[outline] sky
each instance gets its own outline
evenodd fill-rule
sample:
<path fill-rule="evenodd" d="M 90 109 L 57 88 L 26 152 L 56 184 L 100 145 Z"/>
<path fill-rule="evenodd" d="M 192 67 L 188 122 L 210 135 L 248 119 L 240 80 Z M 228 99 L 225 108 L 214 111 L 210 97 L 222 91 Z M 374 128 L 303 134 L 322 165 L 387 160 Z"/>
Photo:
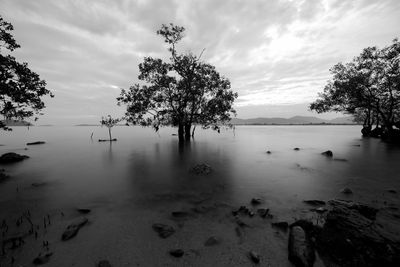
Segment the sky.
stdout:
<path fill-rule="evenodd" d="M 238 118 L 268 117 L 315 116 L 328 119 L 343 116 L 335 113 L 319 114 L 308 111 L 308 104 L 316 99 L 330 78 L 329 69 L 338 62 L 347 62 L 360 53 L 362 49 L 371 46 L 385 47 L 396 37 L 400 37 L 400 0 L 260 0 L 158 0 L 68 0 L 0 0 L 0 15 L 14 26 L 13 35 L 22 47 L 12 53 L 19 60 L 25 62 L 47 82 L 47 87 L 55 94 L 54 98 L 45 97 L 46 109 L 37 124 L 69 125 L 83 123 L 97 123 L 103 115 L 123 116 L 125 109 L 116 105 L 121 88 L 127 88 L 138 82 L 138 64 L 147 56 L 169 59 L 167 46 L 156 32 L 162 24 L 172 23 L 185 27 L 185 37 L 178 46 L 178 50 L 183 53 L 190 51 L 198 55 L 205 49 L 201 59 L 215 66 L 220 73 L 231 81 L 232 89 L 240 95 L 235 103 Z"/>

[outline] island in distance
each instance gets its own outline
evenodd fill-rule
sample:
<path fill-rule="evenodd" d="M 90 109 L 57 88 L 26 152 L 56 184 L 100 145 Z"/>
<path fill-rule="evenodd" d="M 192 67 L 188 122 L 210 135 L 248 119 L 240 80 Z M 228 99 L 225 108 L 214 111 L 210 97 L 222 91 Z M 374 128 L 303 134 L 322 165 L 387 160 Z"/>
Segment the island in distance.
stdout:
<path fill-rule="evenodd" d="M 330 120 L 326 120 L 311 116 L 295 116 L 290 118 L 282 118 L 278 117 L 270 118 L 262 118 L 264 117 L 246 119 L 234 118 L 231 121 L 232 124 L 237 125 L 357 125 L 358 123 L 353 121 L 353 117 L 349 116 L 350 117 L 340 117 Z"/>

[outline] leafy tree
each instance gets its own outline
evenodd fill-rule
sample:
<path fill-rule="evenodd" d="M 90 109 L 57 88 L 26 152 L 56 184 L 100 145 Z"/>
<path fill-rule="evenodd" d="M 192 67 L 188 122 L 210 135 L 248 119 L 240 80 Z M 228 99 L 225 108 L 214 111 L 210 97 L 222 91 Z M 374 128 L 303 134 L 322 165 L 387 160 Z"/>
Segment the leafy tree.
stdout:
<path fill-rule="evenodd" d="M 219 125 L 229 123 L 232 114 L 237 114 L 233 108 L 233 103 L 237 96 L 231 89 L 230 81 L 218 73 L 214 66 L 201 61 L 202 52 L 198 57 L 192 53 L 179 54 L 176 49 L 176 45 L 183 37 L 184 27 L 163 24 L 157 34 L 162 36 L 169 46 L 168 50 L 170 54 L 169 62 L 165 62 L 161 59 L 145 57 L 143 62 L 139 64 L 139 74 L 138 79 L 144 82 L 144 85 L 136 84 L 132 86 L 127 90 L 122 90 L 120 95 L 117 99 L 119 105 L 127 104 L 126 120 L 135 125 L 152 126 L 157 132 L 161 126 L 170 126 L 178 127 L 179 141 L 190 140 L 192 126 L 198 124 L 205 128 L 219 129 Z"/>
<path fill-rule="evenodd" d="M 100 120 L 101 126 L 106 126 L 108 128 L 109 136 L 109 141 L 113 141 L 111 134 L 111 128 L 115 126 L 115 125 L 121 121 L 121 119 L 117 118 L 112 118 L 111 115 L 109 115 L 105 117 L 102 117 L 101 122 Z"/>
<path fill-rule="evenodd" d="M 398 39 L 394 39 L 392 44 L 381 49 L 374 47 L 365 48 L 360 55 L 356 57 L 350 62 L 346 64 L 339 63 L 330 70 L 333 76 L 315 102 L 311 103 L 310 109 L 319 112 L 336 111 L 354 115 L 356 119 L 364 124 L 363 133 L 368 134 L 374 124 L 378 127 L 382 126 L 385 135 L 391 135 L 397 131 L 393 127 L 399 126 L 400 118 L 400 43 Z"/>
<path fill-rule="evenodd" d="M 20 63 L 12 56 L 8 54 L 21 46 L 14 39 L 11 33 L 13 27 L 11 23 L 4 21 L 0 15 L 0 113 L 4 118 L 6 120 L 12 120 L 13 119 L 20 120 L 41 114 L 40 112 L 45 106 L 44 102 L 41 99 L 42 96 L 49 95 L 53 98 L 53 95 L 50 91 L 46 89 L 46 82 L 40 79 L 39 75 L 30 70 L 27 63 Z M 12 130 L 6 126 L 5 123 L 0 121 L 0 128 L 7 130 Z M 8 53 L 4 51 L 8 50 Z"/>

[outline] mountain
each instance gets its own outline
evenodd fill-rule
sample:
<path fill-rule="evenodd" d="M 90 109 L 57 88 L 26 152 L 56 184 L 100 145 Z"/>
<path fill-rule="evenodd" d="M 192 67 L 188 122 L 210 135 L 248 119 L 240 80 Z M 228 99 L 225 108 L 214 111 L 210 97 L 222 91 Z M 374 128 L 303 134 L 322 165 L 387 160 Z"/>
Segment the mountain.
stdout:
<path fill-rule="evenodd" d="M 351 117 L 341 117 L 330 120 L 326 120 L 315 117 L 307 116 L 296 116 L 289 118 L 259 118 L 243 119 L 235 118 L 231 120 L 231 123 L 237 125 L 302 125 L 307 124 L 305 125 L 314 124 L 356 124 Z"/>

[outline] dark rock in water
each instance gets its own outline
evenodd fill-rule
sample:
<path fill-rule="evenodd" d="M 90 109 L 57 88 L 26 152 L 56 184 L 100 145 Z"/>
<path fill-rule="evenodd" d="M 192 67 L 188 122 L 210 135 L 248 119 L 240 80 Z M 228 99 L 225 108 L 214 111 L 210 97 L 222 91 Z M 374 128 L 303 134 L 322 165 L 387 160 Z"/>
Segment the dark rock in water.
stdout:
<path fill-rule="evenodd" d="M 32 263 L 35 265 L 39 265 L 46 264 L 50 259 L 50 258 L 53 254 L 54 253 L 51 252 L 47 253 L 43 255 L 39 254 L 38 257 L 35 258 Z"/>
<path fill-rule="evenodd" d="M 177 136 L 177 134 L 170 134 L 173 136 Z"/>
<path fill-rule="evenodd" d="M 79 213 L 83 214 L 87 214 L 91 212 L 91 209 L 85 208 L 78 208 L 76 209 Z"/>
<path fill-rule="evenodd" d="M 207 175 L 211 173 L 212 171 L 212 169 L 210 165 L 206 164 L 202 163 L 204 164 L 198 164 L 194 166 L 191 170 L 191 172 L 197 175 Z"/>
<path fill-rule="evenodd" d="M 12 163 L 21 161 L 26 159 L 30 157 L 29 156 L 23 155 L 18 154 L 13 152 L 3 154 L 0 158 L 0 163 Z"/>
<path fill-rule="evenodd" d="M 175 211 L 171 213 L 172 216 L 176 218 L 184 218 L 190 215 L 188 214 L 190 213 L 183 211 Z"/>
<path fill-rule="evenodd" d="M 297 147 L 293 149 L 296 151 L 299 151 L 301 149 Z"/>
<path fill-rule="evenodd" d="M 9 175 L 5 174 L 5 170 L 4 169 L 0 169 L 0 183 L 4 181 L 10 177 Z"/>
<path fill-rule="evenodd" d="M 257 213 L 258 213 L 260 217 L 264 218 L 268 216 L 269 214 L 269 209 L 268 209 L 260 208 L 262 209 L 257 209 Z"/>
<path fill-rule="evenodd" d="M 169 253 L 171 256 L 178 257 L 182 257 L 184 255 L 184 251 L 181 249 L 172 249 L 174 250 L 170 250 Z"/>
<path fill-rule="evenodd" d="M 241 227 L 249 227 L 249 225 L 240 219 L 238 218 L 236 218 L 236 224 Z"/>
<path fill-rule="evenodd" d="M 344 162 L 348 162 L 348 160 L 347 159 L 339 158 L 334 158 L 334 161 Z"/>
<path fill-rule="evenodd" d="M 155 224 L 153 224 L 152 227 L 159 235 L 162 238 L 166 238 L 170 236 L 175 233 L 175 229 L 171 226 L 163 224 L 157 223 Z"/>
<path fill-rule="evenodd" d="M 333 152 L 329 150 L 326 151 L 321 153 L 323 155 L 329 157 L 333 157 Z"/>
<path fill-rule="evenodd" d="M 280 222 L 275 222 L 271 223 L 272 226 L 279 229 L 284 231 L 286 232 L 289 226 L 290 225 L 286 222 L 284 221 Z"/>
<path fill-rule="evenodd" d="M 337 264 L 337 266 L 399 266 L 400 258 L 400 241 L 399 237 L 382 227 L 374 220 L 376 215 L 377 209 L 366 205 L 355 202 L 338 200 L 333 200 L 328 203 L 332 205 L 333 209 L 329 211 L 326 217 L 325 224 L 316 236 L 316 241 L 317 249 L 322 258 L 325 258 Z"/>
<path fill-rule="evenodd" d="M 112 139 L 111 140 L 109 139 L 99 139 L 98 142 L 108 142 L 117 141 L 117 139 L 116 138 Z"/>
<path fill-rule="evenodd" d="M 347 188 L 343 188 L 340 192 L 344 194 L 352 194 L 353 193 L 351 189 L 346 187 Z"/>
<path fill-rule="evenodd" d="M 45 182 L 37 182 L 30 184 L 34 187 L 39 187 L 47 185 L 47 183 Z"/>
<path fill-rule="evenodd" d="M 270 154 L 271 154 L 271 151 L 268 151 L 265 153 Z"/>
<path fill-rule="evenodd" d="M 398 192 L 394 189 L 388 189 L 387 192 L 395 194 Z"/>
<path fill-rule="evenodd" d="M 45 141 L 35 141 L 37 142 L 32 142 L 25 144 L 28 145 L 36 145 L 45 144 Z"/>
<path fill-rule="evenodd" d="M 65 241 L 70 239 L 76 236 L 81 228 L 85 225 L 87 224 L 88 220 L 87 218 L 80 218 L 71 224 L 67 226 L 67 228 L 62 235 L 62 240 Z"/>
<path fill-rule="evenodd" d="M 295 226 L 291 228 L 289 235 L 289 243 L 288 247 L 289 253 L 289 259 L 295 266 L 302 267 L 309 267 L 313 266 L 315 259 L 315 253 L 311 243 L 305 232 L 301 226 Z"/>
<path fill-rule="evenodd" d="M 248 255 L 251 260 L 255 263 L 258 264 L 260 262 L 260 258 L 259 254 L 255 253 L 257 252 L 251 251 L 250 251 Z"/>
<path fill-rule="evenodd" d="M 221 242 L 215 237 L 213 236 L 209 238 L 205 241 L 204 245 L 207 246 L 211 246 L 219 244 Z"/>
<path fill-rule="evenodd" d="M 97 267 L 112 267 L 112 266 L 108 260 L 101 260 L 97 265 Z"/>
<path fill-rule="evenodd" d="M 253 205 L 258 205 L 262 203 L 262 200 L 259 198 L 252 198 L 251 203 Z"/>
<path fill-rule="evenodd" d="M 321 206 L 326 204 L 326 202 L 321 200 L 304 200 L 303 202 L 310 205 L 317 206 Z"/>

